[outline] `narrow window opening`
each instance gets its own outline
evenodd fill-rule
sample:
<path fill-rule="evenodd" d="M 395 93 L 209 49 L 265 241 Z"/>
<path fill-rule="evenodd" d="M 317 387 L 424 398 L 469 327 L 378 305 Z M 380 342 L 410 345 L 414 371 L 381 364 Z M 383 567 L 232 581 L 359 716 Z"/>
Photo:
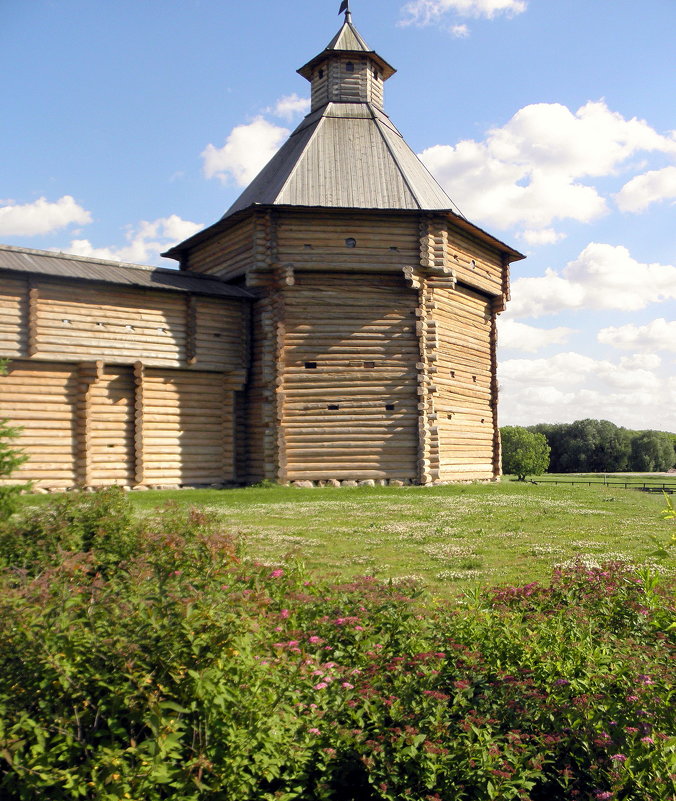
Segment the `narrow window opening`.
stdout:
<path fill-rule="evenodd" d="M 317 363 L 315 362 L 305 362 L 304 367 L 305 365 L 305 369 L 316 369 L 317 367 Z"/>
<path fill-rule="evenodd" d="M 395 409 L 395 405 L 391 403 L 387 404 L 385 404 L 385 409 L 388 411 L 392 411 Z"/>
<path fill-rule="evenodd" d="M 377 81 L 379 78 L 379 73 L 374 68 L 373 72 L 373 76 Z"/>
<path fill-rule="evenodd" d="M 319 79 L 323 79 L 324 75 L 324 71 L 323 69 L 319 69 L 318 74 Z"/>
<path fill-rule="evenodd" d="M 64 319 L 66 318 L 62 319 L 62 323 L 65 324 L 70 325 L 71 323 L 72 322 L 68 319 Z"/>
<path fill-rule="evenodd" d="M 327 409 L 330 410 L 339 410 L 340 406 L 337 404 L 328 404 Z"/>
<path fill-rule="evenodd" d="M 476 270 L 477 265 L 476 264 L 475 260 L 471 260 L 470 262 L 470 266 L 472 270 Z"/>
<path fill-rule="evenodd" d="M 345 239 L 345 246 L 349 248 L 353 248 L 356 247 L 356 239 L 355 239 L 351 237 Z"/>
<path fill-rule="evenodd" d="M 447 413 L 447 419 L 451 420 L 453 417 L 453 413 Z"/>
<path fill-rule="evenodd" d="M 346 65 L 346 71 L 349 72 L 354 72 L 354 64 L 351 62 L 347 62 Z"/>
<path fill-rule="evenodd" d="M 396 246 L 391 246 L 389 247 L 390 251 L 398 251 L 398 247 Z"/>
<path fill-rule="evenodd" d="M 133 325 L 127 325 L 125 326 L 126 330 L 134 331 L 135 330 Z"/>
<path fill-rule="evenodd" d="M 481 418 L 481 422 L 482 424 L 486 421 L 485 420 L 484 418 Z"/>
<path fill-rule="evenodd" d="M 364 361 L 363 363 L 363 367 L 368 369 L 372 369 L 375 368 L 375 362 L 371 361 Z"/>
<path fill-rule="evenodd" d="M 216 338 L 221 338 L 222 334 L 218 332 L 214 332 L 213 336 Z"/>
<path fill-rule="evenodd" d="M 472 376 L 472 380 L 475 384 L 477 380 L 477 377 L 474 375 Z"/>
<path fill-rule="evenodd" d="M 453 370 L 450 371 L 450 375 L 453 379 L 455 376 L 455 371 Z"/>
<path fill-rule="evenodd" d="M 312 247 L 312 245 L 308 243 L 305 243 L 303 247 L 306 249 L 311 249 Z"/>

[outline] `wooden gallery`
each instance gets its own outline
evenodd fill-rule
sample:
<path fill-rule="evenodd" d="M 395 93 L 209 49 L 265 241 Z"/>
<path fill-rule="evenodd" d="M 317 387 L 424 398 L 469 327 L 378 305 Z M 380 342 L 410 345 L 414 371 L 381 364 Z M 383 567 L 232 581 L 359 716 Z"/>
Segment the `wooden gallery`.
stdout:
<path fill-rule="evenodd" d="M 347 12 L 343 26 L 326 48 L 298 71 L 311 83 L 311 110 L 284 145 L 219 221 L 168 251 L 180 269 L 152 268 L 0 245 L 0 357 L 9 359 L 7 376 L 0 377 L 0 416 L 23 428 L 18 443 L 30 457 L 13 479 L 29 479 L 43 489 L 120 485 L 132 487 L 207 486 L 261 481 L 341 483 L 420 483 L 494 479 L 500 472 L 500 443 L 497 419 L 496 318 L 509 297 L 509 263 L 523 256 L 454 212 L 451 200 L 422 165 L 383 110 L 383 84 L 395 71 L 360 37 Z"/>

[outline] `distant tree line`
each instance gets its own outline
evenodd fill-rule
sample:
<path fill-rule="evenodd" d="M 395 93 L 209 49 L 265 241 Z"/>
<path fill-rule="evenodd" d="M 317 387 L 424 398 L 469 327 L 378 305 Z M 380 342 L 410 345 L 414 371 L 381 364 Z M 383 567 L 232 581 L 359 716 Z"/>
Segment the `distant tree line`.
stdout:
<path fill-rule="evenodd" d="M 665 471 L 676 466 L 676 434 L 653 430 L 634 431 L 617 426 L 606 420 L 586 419 L 567 424 L 553 424 L 543 423 L 528 427 L 527 430 L 544 435 L 550 448 L 549 472 L 559 473 L 574 472 L 620 472 L 624 471 L 651 472 Z"/>

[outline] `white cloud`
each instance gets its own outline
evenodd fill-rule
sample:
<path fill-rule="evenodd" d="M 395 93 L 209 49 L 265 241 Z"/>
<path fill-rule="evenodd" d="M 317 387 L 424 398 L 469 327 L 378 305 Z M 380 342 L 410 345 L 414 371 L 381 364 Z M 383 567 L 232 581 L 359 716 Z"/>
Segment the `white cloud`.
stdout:
<path fill-rule="evenodd" d="M 290 133 L 288 129 L 275 125 L 259 116 L 250 123 L 237 126 L 232 129 L 223 147 L 217 148 L 210 143 L 202 153 L 204 174 L 208 178 L 218 177 L 223 183 L 228 183 L 233 179 L 238 186 L 247 186 L 262 168 L 273 156 Z"/>
<path fill-rule="evenodd" d="M 310 99 L 305 97 L 301 97 L 294 93 L 293 94 L 284 96 L 278 100 L 274 106 L 266 109 L 266 112 L 288 121 L 301 114 L 306 115 L 310 109 Z"/>
<path fill-rule="evenodd" d="M 544 228 L 537 230 L 525 230 L 519 233 L 519 238 L 524 240 L 527 244 L 535 246 L 540 245 L 554 244 L 559 241 L 565 238 L 565 234 L 558 232 L 551 228 Z"/>
<path fill-rule="evenodd" d="M 445 15 L 451 13 L 466 17 L 485 18 L 491 19 L 500 14 L 508 14 L 512 15 L 524 12 L 528 6 L 525 0 L 411 0 L 402 7 L 404 18 L 401 25 L 408 25 L 412 24 L 423 26 L 436 23 Z"/>
<path fill-rule="evenodd" d="M 664 318 L 658 318 L 643 326 L 638 326 L 631 324 L 615 327 L 607 327 L 600 330 L 597 336 L 599 342 L 610 345 L 616 348 L 640 351 L 671 351 L 676 352 L 676 321 L 668 321 Z"/>
<path fill-rule="evenodd" d="M 629 356 L 621 357 L 620 364 L 624 369 L 639 369 L 654 370 L 660 367 L 662 363 L 661 357 L 656 354 L 648 354 L 640 353 Z"/>
<path fill-rule="evenodd" d="M 620 425 L 638 429 L 652 428 L 666 430 L 676 430 L 676 381 L 660 374 L 654 362 L 648 362 L 641 368 L 632 364 L 593 359 L 580 353 L 568 352 L 545 359 L 516 359 L 503 361 L 499 366 L 501 390 L 500 401 L 500 423 L 527 425 L 539 422 L 569 422 L 586 417 L 608 419 Z"/>
<path fill-rule="evenodd" d="M 510 348 L 532 353 L 554 344 L 565 344 L 575 329 L 564 327 L 558 327 L 551 329 L 542 329 L 512 320 L 499 317 L 498 321 L 499 335 L 499 344 L 501 348 Z"/>
<path fill-rule="evenodd" d="M 468 26 L 465 24 L 457 24 L 453 25 L 449 28 L 449 32 L 456 38 L 465 38 L 469 37 L 470 33 Z"/>
<path fill-rule="evenodd" d="M 676 154 L 676 140 L 659 134 L 644 121 L 634 118 L 628 120 L 609 109 L 603 101 L 587 103 L 574 113 L 561 104 L 538 103 L 521 108 L 503 127 L 489 130 L 484 141 L 464 140 L 455 145 L 436 145 L 423 151 L 419 156 L 469 217 L 483 223 L 500 228 L 519 226 L 525 229 L 521 235 L 535 245 L 540 231 L 544 242 L 550 243 L 557 234 L 550 227 L 555 220 L 593 221 L 608 211 L 606 200 L 595 187 L 582 182 L 591 178 L 611 175 L 627 165 L 629 157 L 641 152 L 658 152 Z"/>
<path fill-rule="evenodd" d="M 649 171 L 641 175 L 636 176 L 626 183 L 614 197 L 620 210 L 631 212 L 641 212 L 654 203 L 666 200 L 676 199 L 676 166 L 670 166 L 659 170 Z"/>
<path fill-rule="evenodd" d="M 142 221 L 135 226 L 130 226 L 125 235 L 128 244 L 121 247 L 95 247 L 87 239 L 72 240 L 67 252 L 82 256 L 140 264 L 157 263 L 160 253 L 202 229 L 203 225 L 184 220 L 175 214 L 152 221 Z"/>
<path fill-rule="evenodd" d="M 518 279 L 512 283 L 510 302 L 507 313 L 509 317 L 537 317 L 566 310 L 581 309 L 612 309 L 624 311 L 634 311 L 644 308 L 651 303 L 676 299 L 676 266 L 656 264 L 643 264 L 634 259 L 625 247 L 591 242 L 574 261 L 569 262 L 560 273 L 548 268 L 544 276 Z"/>
<path fill-rule="evenodd" d="M 32 203 L 20 205 L 6 200 L 0 209 L 0 236 L 30 236 L 47 234 L 74 224 L 82 225 L 92 222 L 91 214 L 77 203 L 72 196 L 66 195 L 55 202 L 49 202 L 46 198 L 42 197 Z"/>

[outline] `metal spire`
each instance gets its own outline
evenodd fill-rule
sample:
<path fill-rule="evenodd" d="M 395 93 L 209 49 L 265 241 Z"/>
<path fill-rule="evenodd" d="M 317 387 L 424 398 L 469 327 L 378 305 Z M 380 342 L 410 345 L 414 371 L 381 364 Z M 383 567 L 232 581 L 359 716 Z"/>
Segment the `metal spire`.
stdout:
<path fill-rule="evenodd" d="M 349 0 L 342 0 L 339 10 L 339 14 L 345 12 L 345 22 L 347 23 L 351 22 L 351 14 L 349 6 Z"/>

